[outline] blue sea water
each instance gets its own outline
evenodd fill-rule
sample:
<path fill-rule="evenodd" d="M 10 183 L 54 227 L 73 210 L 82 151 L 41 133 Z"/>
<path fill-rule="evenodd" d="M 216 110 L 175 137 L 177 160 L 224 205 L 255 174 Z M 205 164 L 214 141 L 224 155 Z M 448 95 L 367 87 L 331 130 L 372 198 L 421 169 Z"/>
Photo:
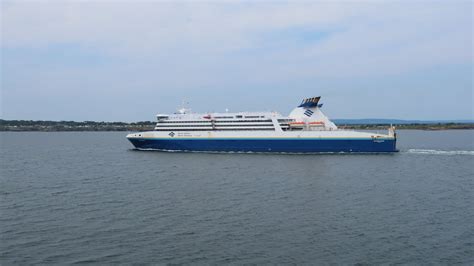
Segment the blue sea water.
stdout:
<path fill-rule="evenodd" d="M 0 264 L 94 263 L 99 264 L 125 263 L 150 264 L 448 264 L 474 264 L 474 131 L 464 130 L 438 131 L 413 131 L 398 131 L 400 152 L 395 154 L 363 155 L 342 154 L 324 155 L 165 153 L 136 151 L 126 139 L 124 132 L 53 132 L 1 133 L 0 220 Z"/>

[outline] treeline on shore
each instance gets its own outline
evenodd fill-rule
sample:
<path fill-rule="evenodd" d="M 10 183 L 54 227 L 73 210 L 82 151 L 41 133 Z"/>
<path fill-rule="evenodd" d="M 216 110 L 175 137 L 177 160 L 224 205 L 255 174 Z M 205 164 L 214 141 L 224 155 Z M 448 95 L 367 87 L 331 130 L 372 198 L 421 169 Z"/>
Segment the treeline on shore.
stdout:
<path fill-rule="evenodd" d="M 134 131 L 153 130 L 155 122 L 147 121 L 143 121 L 130 123 L 122 122 L 107 122 L 85 121 L 81 122 L 71 121 L 48 121 L 16 120 L 0 120 L 0 131 Z"/>
<path fill-rule="evenodd" d="M 143 121 L 130 123 L 122 122 L 107 122 L 85 121 L 81 122 L 71 121 L 43 121 L 21 120 L 4 120 L 0 119 L 0 131 L 143 131 L 152 130 L 157 122 L 147 121 Z M 407 124 L 393 124 L 399 129 L 439 130 L 456 129 L 474 129 L 474 123 L 435 123 L 423 124 L 409 123 Z M 338 124 L 338 128 L 345 129 L 374 130 L 385 130 L 390 124 Z"/>
<path fill-rule="evenodd" d="M 347 129 L 370 130 L 385 130 L 392 125 L 396 127 L 396 129 L 402 129 L 425 130 L 438 130 L 461 129 L 474 129 L 474 123 L 409 123 L 405 124 L 353 124 L 345 125 L 337 124 L 338 128 L 343 129 Z"/>

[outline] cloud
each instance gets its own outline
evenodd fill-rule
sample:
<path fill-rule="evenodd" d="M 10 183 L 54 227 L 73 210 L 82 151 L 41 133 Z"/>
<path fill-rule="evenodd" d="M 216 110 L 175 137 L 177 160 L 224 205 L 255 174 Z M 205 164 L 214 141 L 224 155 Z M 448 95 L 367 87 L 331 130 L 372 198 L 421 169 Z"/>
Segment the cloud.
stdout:
<path fill-rule="evenodd" d="M 413 68 L 440 63 L 464 63 L 472 60 L 472 26 L 467 26 L 471 19 L 470 3 L 417 2 L 363 3 L 350 2 L 344 3 L 309 2 L 285 3 L 262 3 L 254 4 L 247 2 L 203 3 L 181 2 L 176 4 L 168 2 L 117 2 L 54 2 L 10 2 L 3 7 L 2 18 L 3 46 L 9 47 L 16 46 L 32 48 L 67 43 L 73 43 L 111 55 L 139 60 L 149 58 L 154 59 L 169 58 L 170 54 L 177 60 L 192 62 L 192 57 L 198 55 L 227 58 L 240 64 L 248 65 L 253 63 L 240 52 L 259 54 L 264 64 L 286 64 L 290 63 L 301 64 L 312 70 L 300 72 L 304 75 L 340 75 L 367 74 L 375 70 L 390 72 L 408 71 Z M 310 37 L 324 32 L 328 37 L 313 41 Z M 282 66 L 277 72 L 292 71 Z"/>
<path fill-rule="evenodd" d="M 34 84 L 40 84 L 53 94 L 66 88 L 76 94 L 83 90 L 98 90 L 99 94 L 110 95 L 114 90 L 127 94 L 131 90 L 150 95 L 199 94 L 215 95 L 234 90 L 265 96 L 271 88 L 318 81 L 338 86 L 336 79 L 345 81 L 368 79 L 379 80 L 385 76 L 398 77 L 442 66 L 457 65 L 473 65 L 472 41 L 472 2 L 394 1 L 381 3 L 356 1 L 334 2 L 301 1 L 293 2 L 180 2 L 140 1 L 132 2 L 98 1 L 73 1 L 7 2 L 3 1 L 1 11 L 2 48 L 3 90 L 13 97 L 21 97 L 11 91 L 21 88 L 26 91 Z M 283 91 L 271 92 L 286 95 Z M 62 77 L 53 82 L 53 77 Z"/>

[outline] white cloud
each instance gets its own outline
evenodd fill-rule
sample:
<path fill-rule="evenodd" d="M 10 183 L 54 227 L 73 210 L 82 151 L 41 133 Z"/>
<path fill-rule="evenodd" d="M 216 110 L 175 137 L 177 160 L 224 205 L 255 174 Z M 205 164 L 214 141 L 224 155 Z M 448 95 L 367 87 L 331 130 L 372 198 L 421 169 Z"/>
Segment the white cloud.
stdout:
<path fill-rule="evenodd" d="M 247 92 L 254 92 L 260 87 L 262 91 L 280 84 L 292 84 L 305 80 L 343 80 L 371 78 L 378 79 L 385 76 L 396 76 L 442 65 L 473 64 L 472 44 L 472 2 L 394 1 L 381 3 L 368 1 L 320 2 L 186 2 L 131 1 L 127 2 L 103 1 L 42 1 L 38 2 L 2 2 L 2 48 L 43 49 L 63 44 L 72 44 L 112 59 L 113 63 L 92 67 L 86 66 L 81 69 L 49 69 L 46 63 L 36 66 L 27 62 L 2 62 L 2 64 L 17 67 L 25 77 L 21 82 L 8 77 L 9 90 L 28 87 L 28 82 L 39 84 L 55 93 L 64 89 L 93 92 L 95 86 L 100 88 L 102 94 L 109 95 L 116 89 L 126 93 L 128 88 L 150 95 L 167 93 L 171 90 L 193 91 L 198 89 L 209 95 L 223 88 L 240 88 Z M 62 76 L 58 84 L 52 81 L 55 76 Z M 311 32 L 322 35 L 312 39 Z"/>
<path fill-rule="evenodd" d="M 415 4 L 404 2 L 378 4 L 370 2 L 323 3 L 313 2 L 283 3 L 202 3 L 182 2 L 177 4 L 166 2 L 122 2 L 116 3 L 100 2 L 16 2 L 6 4 L 2 9 L 3 46 L 41 47 L 57 43 L 76 43 L 111 55 L 137 59 L 171 57 L 175 60 L 196 64 L 192 57 L 197 55 L 222 58 L 244 66 L 253 66 L 253 60 L 234 54 L 244 50 L 255 50 L 261 60 L 260 72 L 280 62 L 297 64 L 306 67 L 295 72 L 305 75 L 340 75 L 344 73 L 351 75 L 367 74 L 377 69 L 388 73 L 442 63 L 464 63 L 472 61 L 472 26 L 469 26 L 472 14 L 466 8 L 472 7 L 470 3 L 419 2 Z M 260 37 L 266 33 L 296 29 L 307 28 L 315 31 L 334 32 L 321 42 L 284 42 L 273 51 L 267 51 L 268 41 Z M 290 72 L 294 65 L 276 67 L 276 71 Z"/>

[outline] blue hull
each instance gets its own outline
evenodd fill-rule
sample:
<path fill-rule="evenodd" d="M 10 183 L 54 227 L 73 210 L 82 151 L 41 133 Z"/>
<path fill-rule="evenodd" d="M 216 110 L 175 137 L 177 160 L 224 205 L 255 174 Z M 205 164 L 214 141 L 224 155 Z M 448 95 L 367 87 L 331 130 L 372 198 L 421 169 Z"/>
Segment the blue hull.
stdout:
<path fill-rule="evenodd" d="M 371 139 L 143 139 L 131 138 L 130 141 L 137 149 L 151 150 L 176 151 L 222 152 L 277 152 L 300 153 L 313 153 L 356 152 L 361 152 L 368 153 L 373 152 L 377 153 L 386 152 L 397 152 L 396 145 L 396 139 L 379 139 L 375 141 Z"/>

